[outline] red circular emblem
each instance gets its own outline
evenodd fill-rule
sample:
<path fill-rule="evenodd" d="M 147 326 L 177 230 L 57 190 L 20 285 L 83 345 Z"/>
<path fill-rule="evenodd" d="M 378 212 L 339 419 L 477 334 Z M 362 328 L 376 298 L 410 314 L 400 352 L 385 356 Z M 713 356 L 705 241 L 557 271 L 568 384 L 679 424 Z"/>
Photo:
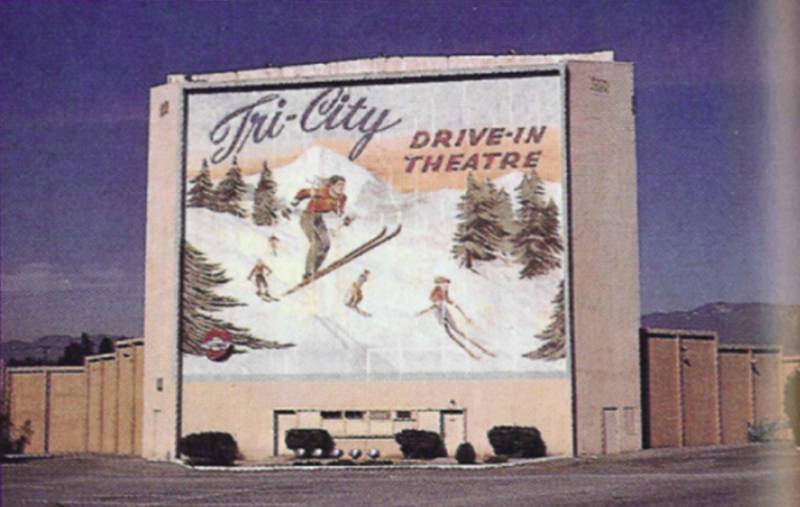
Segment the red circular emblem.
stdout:
<path fill-rule="evenodd" d="M 208 359 L 219 362 L 227 360 L 231 355 L 234 349 L 231 335 L 226 331 L 222 329 L 211 329 L 205 336 L 202 342 L 202 347 L 205 351 Z"/>

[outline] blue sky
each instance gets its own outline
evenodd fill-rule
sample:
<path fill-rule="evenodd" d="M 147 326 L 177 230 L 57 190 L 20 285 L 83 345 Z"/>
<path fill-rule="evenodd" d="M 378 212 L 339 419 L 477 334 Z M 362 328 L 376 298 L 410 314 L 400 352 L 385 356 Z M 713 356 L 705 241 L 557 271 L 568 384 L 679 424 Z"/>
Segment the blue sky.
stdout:
<path fill-rule="evenodd" d="M 771 292 L 763 264 L 770 255 L 768 237 L 765 84 L 755 2 L 733 1 L 420 2 L 39 2 L 7 1 L 0 3 L 0 170 L 0 254 L 2 273 L 2 339 L 31 339 L 43 334 L 90 332 L 141 335 L 143 311 L 148 92 L 170 73 L 193 73 L 379 56 L 576 52 L 612 49 L 618 60 L 634 62 L 636 77 L 641 283 L 643 312 L 691 308 L 713 300 L 798 303 L 796 292 Z"/>

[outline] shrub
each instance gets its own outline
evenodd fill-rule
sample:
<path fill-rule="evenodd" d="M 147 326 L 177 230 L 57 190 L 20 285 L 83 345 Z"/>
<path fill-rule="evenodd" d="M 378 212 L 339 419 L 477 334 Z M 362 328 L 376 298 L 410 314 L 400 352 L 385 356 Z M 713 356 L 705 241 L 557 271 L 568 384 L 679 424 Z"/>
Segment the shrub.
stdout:
<path fill-rule="evenodd" d="M 228 466 L 232 465 L 239 456 L 238 446 L 235 440 L 229 433 L 219 432 L 203 432 L 190 434 L 181 439 L 179 445 L 179 452 L 186 457 L 189 463 L 195 465 L 207 465 Z"/>
<path fill-rule="evenodd" d="M 748 429 L 748 442 L 763 443 L 777 440 L 777 433 L 782 429 L 780 424 L 776 422 L 766 422 L 752 425 Z"/>
<path fill-rule="evenodd" d="M 794 436 L 795 444 L 800 446 L 800 369 L 797 369 L 788 379 L 785 388 L 785 394 L 784 405 L 786 414 L 788 417 Z"/>
<path fill-rule="evenodd" d="M 286 434 L 285 441 L 287 448 L 292 450 L 301 449 L 305 449 L 305 456 L 311 457 L 315 449 L 322 449 L 322 457 L 326 457 L 330 455 L 334 448 L 334 442 L 329 433 L 323 429 L 289 429 Z"/>
<path fill-rule="evenodd" d="M 455 458 L 459 464 L 475 464 L 476 455 L 473 447 L 470 443 L 466 442 L 459 445 L 455 454 Z"/>
<path fill-rule="evenodd" d="M 431 431 L 407 429 L 395 434 L 395 439 L 400 446 L 403 457 L 411 459 L 433 459 L 448 456 L 443 442 L 439 434 Z"/>
<path fill-rule="evenodd" d="M 508 426 L 494 426 L 487 434 L 489 440 L 496 455 L 504 455 L 514 457 L 522 457 L 526 458 L 541 457 L 546 455 L 546 446 L 538 429 L 534 427 Z"/>
<path fill-rule="evenodd" d="M 24 424 L 18 428 L 11 423 L 7 415 L 0 409 L 0 459 L 4 459 L 5 454 L 23 454 L 33 432 L 31 420 L 26 420 Z"/>

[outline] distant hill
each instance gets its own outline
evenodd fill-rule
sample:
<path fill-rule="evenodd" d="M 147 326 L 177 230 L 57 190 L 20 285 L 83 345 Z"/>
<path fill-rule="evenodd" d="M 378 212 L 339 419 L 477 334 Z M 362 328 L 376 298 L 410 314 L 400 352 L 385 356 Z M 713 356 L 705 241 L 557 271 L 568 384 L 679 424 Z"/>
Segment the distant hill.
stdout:
<path fill-rule="evenodd" d="M 718 332 L 722 344 L 782 345 L 784 354 L 800 354 L 800 305 L 780 305 L 760 303 L 732 303 L 718 302 L 704 305 L 692 310 L 661 313 L 653 313 L 642 316 L 642 327 L 657 328 L 672 328 L 696 330 L 710 330 Z"/>
<path fill-rule="evenodd" d="M 0 343 L 0 355 L 6 363 L 13 360 L 21 361 L 27 358 L 32 358 L 37 360 L 46 358 L 51 362 L 57 361 L 61 356 L 66 346 L 72 343 L 80 343 L 80 336 L 58 335 L 47 335 L 39 338 L 33 341 L 11 340 Z M 96 353 L 102 340 L 106 335 L 114 341 L 130 337 L 99 334 L 89 336 L 94 346 L 94 350 Z"/>

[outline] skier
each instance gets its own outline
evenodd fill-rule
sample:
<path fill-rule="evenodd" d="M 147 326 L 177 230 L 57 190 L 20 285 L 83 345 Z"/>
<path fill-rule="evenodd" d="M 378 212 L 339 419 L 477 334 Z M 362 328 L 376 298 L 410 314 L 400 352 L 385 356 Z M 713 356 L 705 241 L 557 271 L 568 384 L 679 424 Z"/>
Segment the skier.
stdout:
<path fill-rule="evenodd" d="M 277 256 L 277 249 L 280 241 L 278 237 L 274 235 L 271 235 L 269 239 L 269 244 L 271 248 L 272 254 L 273 256 Z"/>
<path fill-rule="evenodd" d="M 278 301 L 278 299 L 271 296 L 269 292 L 266 277 L 272 273 L 272 270 L 259 258 L 250 273 L 247 279 L 250 280 L 255 276 L 256 292 L 257 295 L 264 298 L 267 302 Z"/>
<path fill-rule="evenodd" d="M 339 175 L 333 175 L 324 181 L 323 186 L 316 188 L 302 188 L 295 196 L 291 206 L 296 208 L 303 199 L 310 199 L 300 221 L 301 228 L 309 240 L 309 248 L 305 264 L 304 282 L 311 279 L 323 263 L 330 248 L 330 239 L 323 215 L 332 212 L 339 216 L 343 216 L 346 199 L 345 190 L 345 178 Z M 349 217 L 344 217 L 343 225 L 348 226 L 351 221 Z"/>
<path fill-rule="evenodd" d="M 370 270 L 366 269 L 359 275 L 357 280 L 352 285 L 347 293 L 345 305 L 348 307 L 353 309 L 360 314 L 367 317 L 372 315 L 362 310 L 358 306 L 363 299 L 363 294 L 362 287 L 366 282 L 370 274 Z"/>
<path fill-rule="evenodd" d="M 442 325 L 445 331 L 451 339 L 469 355 L 474 359 L 480 359 L 480 356 L 476 354 L 467 347 L 464 341 L 469 342 L 485 354 L 492 357 L 497 357 L 494 353 L 486 349 L 482 344 L 459 329 L 452 314 L 447 305 L 453 305 L 470 325 L 473 321 L 468 317 L 457 303 L 450 299 L 448 291 L 450 280 L 442 276 L 437 276 L 434 280 L 435 286 L 429 297 L 432 304 L 430 307 L 417 313 L 418 317 L 430 311 L 434 311 L 438 322 Z"/>

